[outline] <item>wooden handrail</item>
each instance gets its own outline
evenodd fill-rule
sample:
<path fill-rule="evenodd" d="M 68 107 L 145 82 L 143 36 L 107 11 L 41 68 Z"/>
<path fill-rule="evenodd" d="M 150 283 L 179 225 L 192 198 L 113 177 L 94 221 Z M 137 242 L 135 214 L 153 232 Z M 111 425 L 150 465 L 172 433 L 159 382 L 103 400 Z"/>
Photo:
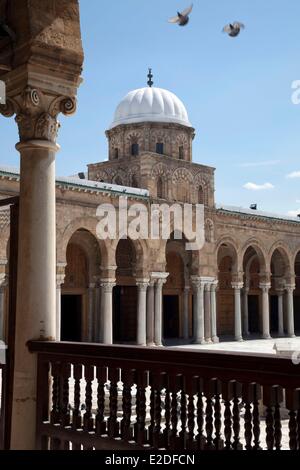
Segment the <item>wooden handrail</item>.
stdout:
<path fill-rule="evenodd" d="M 260 449 L 261 432 L 265 429 L 265 448 L 281 450 L 282 445 L 282 423 L 281 412 L 285 407 L 289 413 L 289 448 L 295 450 L 300 448 L 300 365 L 294 365 L 290 359 L 264 354 L 226 353 L 203 351 L 156 348 L 143 348 L 135 346 L 111 346 L 91 344 L 31 341 L 27 344 L 30 351 L 38 355 L 37 412 L 37 448 L 50 449 L 70 448 L 75 449 L 116 448 L 116 439 L 121 439 L 120 449 L 134 444 L 139 448 L 182 450 Z M 265 422 L 260 421 L 261 408 L 264 404 Z M 69 393 L 72 379 L 73 393 Z"/>

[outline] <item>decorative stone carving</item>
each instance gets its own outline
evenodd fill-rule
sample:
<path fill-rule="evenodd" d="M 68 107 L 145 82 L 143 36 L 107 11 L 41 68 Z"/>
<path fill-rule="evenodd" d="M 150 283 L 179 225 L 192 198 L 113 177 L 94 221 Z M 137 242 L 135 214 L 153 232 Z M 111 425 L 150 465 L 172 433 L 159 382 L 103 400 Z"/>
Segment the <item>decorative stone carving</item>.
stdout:
<path fill-rule="evenodd" d="M 175 185 L 180 182 L 192 183 L 193 181 L 193 177 L 190 171 L 185 168 L 179 168 L 175 170 L 173 174 L 172 180 Z"/>
<path fill-rule="evenodd" d="M 16 113 L 16 121 L 19 130 L 20 142 L 25 142 L 31 140 L 43 140 L 55 143 L 57 138 L 58 132 L 60 125 L 57 119 L 58 114 L 62 113 L 67 116 L 73 114 L 76 110 L 76 98 L 72 97 L 60 96 L 53 99 L 53 96 L 44 93 L 40 90 L 26 86 L 16 98 L 12 99 L 8 98 L 6 105 L 0 105 L 0 113 L 6 117 L 11 117 Z"/>

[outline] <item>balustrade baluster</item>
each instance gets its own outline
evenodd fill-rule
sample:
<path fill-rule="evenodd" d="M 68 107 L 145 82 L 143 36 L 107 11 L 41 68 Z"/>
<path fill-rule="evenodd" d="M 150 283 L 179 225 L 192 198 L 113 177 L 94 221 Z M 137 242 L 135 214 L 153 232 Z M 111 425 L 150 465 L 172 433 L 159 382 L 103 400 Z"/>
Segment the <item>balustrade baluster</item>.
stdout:
<path fill-rule="evenodd" d="M 71 373 L 71 364 L 67 363 L 63 363 L 61 369 L 61 374 L 62 372 L 61 381 L 62 385 L 60 393 L 61 393 L 61 421 L 63 426 L 69 426 L 70 424 L 70 417 L 69 394 L 69 380 Z"/>
<path fill-rule="evenodd" d="M 106 433 L 105 410 L 105 385 L 107 381 L 107 368 L 102 366 L 96 368 L 96 376 L 98 384 L 97 387 L 97 402 L 96 425 L 96 434 L 102 435 Z"/>
<path fill-rule="evenodd" d="M 94 379 L 94 367 L 90 365 L 86 365 L 84 369 L 84 374 L 86 382 L 85 395 L 85 412 L 83 420 L 84 424 L 84 430 L 89 432 L 93 430 L 94 426 L 93 418 L 92 413 L 92 383 Z"/>
<path fill-rule="evenodd" d="M 187 429 L 186 431 L 187 421 L 187 403 L 186 388 L 186 384 L 185 377 L 181 375 L 180 386 L 181 390 L 180 403 L 180 419 L 181 429 L 179 435 L 179 448 L 181 449 L 185 449 L 186 447 Z"/>
<path fill-rule="evenodd" d="M 198 385 L 199 377 L 196 376 L 191 378 L 190 377 L 186 379 L 186 391 L 188 395 L 188 421 L 187 419 L 188 430 L 186 448 L 190 451 L 196 451 L 196 443 L 195 436 L 196 438 L 195 427 L 195 396 L 198 390 Z M 203 416 L 202 418 L 202 428 L 203 426 Z M 202 413 L 202 407 L 201 410 Z"/>
<path fill-rule="evenodd" d="M 221 390 L 221 383 L 218 379 L 214 379 L 211 381 L 212 393 L 214 397 L 214 422 L 215 434 L 215 438 L 213 442 L 214 444 L 215 450 L 222 450 L 224 447 L 224 443 L 221 437 L 221 428 L 222 424 L 221 417 L 221 404 L 220 400 Z"/>
<path fill-rule="evenodd" d="M 206 440 L 206 447 L 205 445 L 206 450 L 214 450 L 213 437 L 214 426 L 213 425 L 213 406 L 212 393 L 210 380 L 208 380 L 204 385 L 204 393 L 206 400 L 205 418 Z"/>
<path fill-rule="evenodd" d="M 233 398 L 231 382 L 227 383 L 223 383 L 222 390 L 222 394 L 224 402 L 224 428 L 225 446 L 225 450 L 232 450 L 232 441 L 231 443 L 232 435 L 232 426 L 233 426 L 231 406 L 231 401 Z"/>
<path fill-rule="evenodd" d="M 258 384 L 254 383 L 250 385 L 252 386 L 253 399 L 253 429 L 254 441 L 253 450 L 257 450 L 255 451 L 261 450 L 260 443 L 260 419 L 259 406 L 259 402 L 261 399 L 261 386 Z"/>
<path fill-rule="evenodd" d="M 114 438 L 118 437 L 119 433 L 119 429 L 117 417 L 118 405 L 118 384 L 120 372 L 118 368 L 109 368 L 108 377 L 110 381 L 110 405 L 109 403 L 110 414 L 108 420 L 108 433 L 109 437 Z"/>
<path fill-rule="evenodd" d="M 163 441 L 163 437 L 161 433 L 161 420 L 162 408 L 161 391 L 164 387 L 165 381 L 165 374 L 153 374 L 151 377 L 151 393 L 154 392 L 153 401 L 153 426 L 152 437 L 151 442 L 152 440 L 152 445 L 155 449 L 160 448 L 161 444 Z"/>
<path fill-rule="evenodd" d="M 198 433 L 196 438 L 197 444 L 197 450 L 204 450 L 206 446 L 206 438 L 203 433 L 204 421 L 203 397 L 203 391 L 204 389 L 203 380 L 199 378 L 197 382 L 197 421 Z"/>
<path fill-rule="evenodd" d="M 246 383 L 242 386 L 244 406 L 245 406 L 244 422 L 245 436 L 245 444 L 246 442 L 245 449 L 248 450 L 248 451 L 252 449 L 252 436 L 253 438 L 252 429 L 252 406 L 251 406 L 253 399 L 252 389 L 251 384 Z"/>
<path fill-rule="evenodd" d="M 243 448 L 242 444 L 240 442 L 240 406 L 239 408 L 240 402 L 240 398 L 242 394 L 242 388 L 241 384 L 235 381 L 232 381 L 233 404 L 232 414 L 233 430 L 233 441 L 232 448 L 235 450 L 242 450 Z"/>
<path fill-rule="evenodd" d="M 82 425 L 82 420 L 80 406 L 80 382 L 82 378 L 82 365 L 80 364 L 76 364 L 75 363 L 73 372 L 74 382 L 74 406 L 72 416 L 72 425 L 74 430 L 79 429 L 81 429 Z"/>
<path fill-rule="evenodd" d="M 128 441 L 132 439 L 133 435 L 131 427 L 132 405 L 132 387 L 136 380 L 136 371 L 132 369 L 133 370 L 125 370 L 127 369 L 121 371 L 121 375 L 123 384 L 123 399 L 122 403 L 123 413 L 123 418 L 121 422 L 121 436 L 123 440 Z"/>
<path fill-rule="evenodd" d="M 178 411 L 179 413 L 178 406 L 178 396 L 180 389 L 180 385 L 181 375 L 170 375 L 170 390 L 172 395 L 171 402 L 171 420 L 170 443 L 170 450 L 175 451 L 178 447 Z"/>
<path fill-rule="evenodd" d="M 60 400 L 61 379 L 60 375 L 61 367 L 61 363 L 57 362 L 52 362 L 51 364 L 52 386 L 52 409 L 50 415 L 51 424 L 59 424 L 61 419 Z"/>
<path fill-rule="evenodd" d="M 142 447 L 146 442 L 146 394 L 147 380 L 147 376 L 145 372 L 141 370 L 142 371 L 137 371 L 137 392 L 136 411 L 137 419 L 136 417 L 135 434 L 135 438 L 137 443 Z"/>
<path fill-rule="evenodd" d="M 167 374 L 165 374 L 164 377 L 165 382 L 164 383 L 165 390 L 164 409 L 165 411 L 164 416 L 165 426 L 163 432 L 163 437 L 164 443 L 163 445 L 165 449 L 169 449 L 169 443 L 171 419 L 171 396 L 169 388 L 169 378 Z"/>
<path fill-rule="evenodd" d="M 286 405 L 289 412 L 289 444 L 290 450 L 298 450 L 299 448 L 298 433 L 299 429 L 298 428 L 297 417 L 298 411 L 300 408 L 300 389 L 292 390 L 294 389 L 286 389 Z"/>

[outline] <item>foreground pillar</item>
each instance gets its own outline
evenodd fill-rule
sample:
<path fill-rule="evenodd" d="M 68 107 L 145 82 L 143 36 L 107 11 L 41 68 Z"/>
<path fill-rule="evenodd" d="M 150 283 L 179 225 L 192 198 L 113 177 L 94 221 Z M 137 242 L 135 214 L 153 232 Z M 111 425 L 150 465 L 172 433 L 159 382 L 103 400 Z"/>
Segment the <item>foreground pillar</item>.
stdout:
<path fill-rule="evenodd" d="M 92 342 L 97 339 L 96 338 L 95 336 L 97 331 L 96 326 L 97 317 L 96 302 L 96 284 L 97 283 L 93 282 L 89 284 L 88 293 L 88 329 L 87 333 L 88 337 L 88 342 Z M 100 330 L 100 326 L 99 324 L 99 328 Z"/>
<path fill-rule="evenodd" d="M 243 283 L 238 282 L 236 283 L 232 283 L 232 286 L 234 290 L 235 306 L 235 340 L 238 341 L 243 341 L 242 332 L 242 328 L 241 307 L 241 290 L 243 286 Z"/>
<path fill-rule="evenodd" d="M 14 29 L 16 40 L 12 47 L 9 41 L 0 41 L 0 55 L 8 58 L 10 65 L 8 73 L 0 69 L 0 79 L 6 83 L 6 104 L 0 106 L 0 113 L 7 117 L 15 115 L 19 130 L 20 142 L 17 146 L 20 156 L 19 246 L 17 296 L 15 332 L 15 341 L 11 341 L 10 348 L 14 357 L 13 386 L 10 397 L 12 405 L 11 424 L 10 443 L 11 449 L 31 450 L 35 448 L 36 410 L 37 387 L 36 380 L 36 356 L 28 352 L 27 341 L 34 339 L 49 341 L 56 339 L 56 245 L 55 156 L 59 147 L 56 142 L 59 127 L 58 116 L 61 112 L 69 116 L 76 111 L 76 93 L 81 80 L 83 57 L 80 29 L 78 0 L 63 2 L 59 0 L 32 2 L 21 0 L 14 0 L 12 8 L 7 8 L 5 21 Z"/>
<path fill-rule="evenodd" d="M 102 343 L 109 345 L 113 345 L 113 289 L 116 284 L 114 280 L 108 279 L 104 279 L 106 280 L 101 280 L 100 287 L 101 285 L 101 328 L 102 336 L 101 334 Z"/>
<path fill-rule="evenodd" d="M 201 280 L 201 278 L 193 277 L 191 279 L 194 291 L 194 344 L 205 344 L 204 319 L 204 284 Z"/>
<path fill-rule="evenodd" d="M 294 289 L 295 291 L 295 286 L 291 285 L 290 286 L 286 286 L 287 296 L 287 332 L 289 337 L 295 337 L 294 324 L 294 306 L 293 301 L 294 303 L 293 295 Z"/>
<path fill-rule="evenodd" d="M 269 299 L 269 290 L 271 286 L 271 284 L 267 283 L 263 284 L 260 284 L 260 288 L 262 291 L 262 314 L 263 334 L 263 338 L 265 339 L 269 339 L 271 338 L 270 331 L 270 320 Z"/>
<path fill-rule="evenodd" d="M 147 289 L 149 285 L 149 280 L 137 280 L 136 284 L 138 289 L 137 315 L 137 345 L 142 346 L 146 346 L 147 342 L 146 317 L 147 318 L 146 312 L 147 308 Z"/>

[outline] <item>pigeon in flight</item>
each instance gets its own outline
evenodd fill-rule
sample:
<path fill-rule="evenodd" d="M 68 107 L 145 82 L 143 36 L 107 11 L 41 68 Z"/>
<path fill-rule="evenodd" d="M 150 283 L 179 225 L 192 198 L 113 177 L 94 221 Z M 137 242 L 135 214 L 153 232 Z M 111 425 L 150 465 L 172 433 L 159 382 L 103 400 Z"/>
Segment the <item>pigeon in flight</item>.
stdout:
<path fill-rule="evenodd" d="M 170 23 L 177 24 L 180 26 L 184 26 L 188 24 L 189 20 L 189 16 L 193 8 L 193 3 L 192 5 L 181 12 L 177 12 L 177 16 L 169 19 L 168 22 Z"/>
<path fill-rule="evenodd" d="M 240 30 L 245 28 L 244 24 L 240 22 L 234 22 L 234 23 L 226 25 L 223 29 L 223 32 L 227 33 L 230 37 L 237 37 L 240 33 L 242 31 Z"/>

